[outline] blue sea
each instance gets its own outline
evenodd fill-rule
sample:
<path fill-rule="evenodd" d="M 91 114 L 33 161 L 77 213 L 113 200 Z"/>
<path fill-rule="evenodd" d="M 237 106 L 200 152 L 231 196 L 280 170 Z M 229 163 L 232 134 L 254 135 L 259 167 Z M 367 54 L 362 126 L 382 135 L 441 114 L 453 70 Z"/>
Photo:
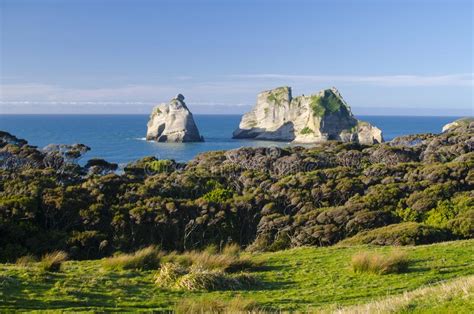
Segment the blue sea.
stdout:
<path fill-rule="evenodd" d="M 122 164 L 130 162 L 146 156 L 155 156 L 161 159 L 173 159 L 177 161 L 188 161 L 201 152 L 230 149 L 247 146 L 289 145 L 287 143 L 231 139 L 232 133 L 237 127 L 240 121 L 241 115 L 195 115 L 195 120 L 201 133 L 206 141 L 202 143 L 161 143 L 149 142 L 144 139 L 149 115 L 0 115 L 0 129 L 27 140 L 31 144 L 41 148 L 51 143 L 60 144 L 82 143 L 91 147 L 91 151 L 87 153 L 82 161 L 95 157 Z M 358 116 L 357 118 L 371 123 L 382 129 L 385 140 L 389 140 L 401 135 L 432 132 L 439 133 L 443 125 L 459 117 L 381 116 Z"/>

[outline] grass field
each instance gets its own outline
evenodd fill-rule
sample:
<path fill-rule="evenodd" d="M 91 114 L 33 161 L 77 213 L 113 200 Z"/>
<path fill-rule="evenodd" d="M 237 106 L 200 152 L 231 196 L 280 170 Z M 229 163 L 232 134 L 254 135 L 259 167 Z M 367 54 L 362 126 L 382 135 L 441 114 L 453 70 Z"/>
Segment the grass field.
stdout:
<path fill-rule="evenodd" d="M 350 247 L 300 248 L 272 253 L 253 254 L 252 259 L 263 262 L 265 266 L 255 272 L 262 282 L 252 290 L 233 291 L 189 292 L 158 288 L 154 283 L 155 271 L 117 270 L 103 270 L 99 261 L 69 261 L 65 263 L 62 271 L 55 273 L 41 271 L 36 265 L 26 266 L 0 264 L 0 311 L 8 309 L 27 310 L 56 309 L 76 311 L 83 310 L 123 310 L 172 309 L 180 299 L 209 300 L 229 300 L 236 297 L 255 301 L 260 307 L 278 310 L 299 310 L 303 311 L 334 310 L 343 307 L 360 305 L 351 309 L 365 309 L 359 306 L 374 306 L 372 302 L 399 302 L 397 311 L 404 312 L 412 311 L 416 312 L 459 313 L 474 306 L 472 286 L 474 271 L 474 239 L 421 246 L 396 248 L 359 246 Z M 350 267 L 352 255 L 362 251 L 388 253 L 394 250 L 405 252 L 410 261 L 407 273 L 381 275 L 365 273 L 354 273 Z M 446 282 L 453 290 L 448 293 L 436 283 Z M 463 280 L 472 285 L 464 289 L 454 280 Z M 442 293 L 447 294 L 442 298 L 437 298 Z"/>

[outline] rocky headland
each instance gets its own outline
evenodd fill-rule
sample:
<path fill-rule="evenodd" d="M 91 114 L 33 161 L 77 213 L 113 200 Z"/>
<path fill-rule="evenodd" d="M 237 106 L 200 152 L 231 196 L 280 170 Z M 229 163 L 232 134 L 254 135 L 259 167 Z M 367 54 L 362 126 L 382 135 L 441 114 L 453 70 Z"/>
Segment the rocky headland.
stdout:
<path fill-rule="evenodd" d="M 474 118 L 472 117 L 463 117 L 463 118 L 456 120 L 443 126 L 442 131 L 443 132 L 444 132 L 463 126 L 470 126 L 470 124 L 472 129 L 474 126 Z"/>
<path fill-rule="evenodd" d="M 353 115 L 349 106 L 344 100 L 338 90 L 334 88 L 323 90 L 313 95 L 292 97 L 291 87 L 280 87 L 275 89 L 262 92 L 258 95 L 255 107 L 243 116 L 238 129 L 233 132 L 233 138 L 251 138 L 261 140 L 290 141 L 300 143 L 314 143 L 335 140 L 345 142 L 357 142 L 363 144 L 374 144 L 383 142 L 382 131 L 369 123 L 357 120 Z"/>
<path fill-rule="evenodd" d="M 193 115 L 187 107 L 184 101 L 185 97 L 179 94 L 168 103 L 163 103 L 155 107 L 152 112 L 147 127 L 147 132 L 146 139 L 161 142 L 200 142 L 204 141 L 203 137 L 201 136 L 193 118 Z"/>

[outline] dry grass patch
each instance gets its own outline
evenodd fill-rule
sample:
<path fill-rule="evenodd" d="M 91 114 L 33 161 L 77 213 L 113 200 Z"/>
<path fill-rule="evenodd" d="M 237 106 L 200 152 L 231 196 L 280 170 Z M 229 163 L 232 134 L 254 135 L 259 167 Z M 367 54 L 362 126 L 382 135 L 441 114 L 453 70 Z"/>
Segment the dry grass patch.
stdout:
<path fill-rule="evenodd" d="M 261 313 L 265 312 L 257 305 L 257 303 L 251 300 L 240 298 L 242 297 L 236 297 L 232 299 L 224 302 L 219 300 L 211 299 L 183 299 L 179 301 L 176 305 L 174 310 L 176 314 L 187 313 Z"/>
<path fill-rule="evenodd" d="M 162 262 L 167 262 L 176 263 L 182 266 L 187 267 L 193 266 L 197 268 L 201 268 L 207 270 L 218 270 L 226 272 L 235 272 L 247 270 L 260 266 L 260 265 L 249 258 L 245 257 L 240 254 L 240 246 L 232 244 L 224 247 L 220 253 L 219 253 L 212 247 L 202 251 L 195 251 L 185 252 L 181 254 L 174 252 L 168 254 L 162 258 Z"/>
<path fill-rule="evenodd" d="M 159 272 L 155 275 L 155 282 L 158 286 L 166 288 L 173 286 L 180 277 L 185 275 L 187 272 L 186 268 L 183 267 L 178 264 L 168 262 L 168 263 L 163 264 L 160 268 Z"/>
<path fill-rule="evenodd" d="M 357 273 L 362 273 L 367 272 L 382 275 L 380 274 L 401 273 L 407 271 L 408 267 L 409 260 L 406 254 L 402 252 L 396 251 L 397 252 L 392 252 L 388 255 L 384 255 L 375 253 L 364 252 L 360 252 L 356 254 L 352 257 L 351 264 L 353 271 Z"/>
<path fill-rule="evenodd" d="M 403 293 L 402 295 L 390 297 L 377 301 L 372 302 L 365 304 L 345 307 L 329 312 L 343 314 L 384 313 L 390 313 L 409 312 L 413 311 L 413 307 L 418 304 L 428 306 L 449 302 L 456 298 L 468 300 L 474 293 L 474 276 L 460 278 L 447 282 L 431 286 L 421 288 L 408 292 Z"/>
<path fill-rule="evenodd" d="M 16 260 L 15 264 L 19 266 L 26 267 L 31 265 L 37 262 L 38 260 L 35 256 L 31 255 L 26 255 L 21 257 Z"/>
<path fill-rule="evenodd" d="M 159 267 L 161 258 L 164 254 L 155 246 L 150 246 L 130 254 L 122 254 L 108 258 L 107 258 L 102 261 L 102 266 L 106 269 L 155 269 Z"/>
<path fill-rule="evenodd" d="M 43 256 L 39 263 L 39 268 L 44 271 L 47 271 L 56 272 L 60 270 L 63 263 L 68 259 L 68 255 L 66 252 L 62 251 L 54 251 L 54 252 L 46 254 Z"/>

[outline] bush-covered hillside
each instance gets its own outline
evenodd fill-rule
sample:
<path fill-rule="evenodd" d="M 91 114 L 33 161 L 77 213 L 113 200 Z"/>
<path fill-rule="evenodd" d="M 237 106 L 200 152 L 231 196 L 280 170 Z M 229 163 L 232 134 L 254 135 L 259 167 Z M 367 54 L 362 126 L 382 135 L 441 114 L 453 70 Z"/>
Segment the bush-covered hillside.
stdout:
<path fill-rule="evenodd" d="M 40 150 L 5 132 L 0 133 L 0 261 L 12 261 L 27 254 L 39 255 L 56 250 L 65 250 L 73 259 L 91 259 L 110 255 L 118 251 L 127 252 L 153 244 L 165 250 L 187 250 L 205 247 L 211 244 L 221 247 L 228 243 L 235 243 L 254 251 L 270 251 L 306 245 L 327 246 L 343 241 L 349 244 L 365 243 L 376 244 L 422 244 L 455 239 L 473 238 L 474 234 L 474 128 L 473 124 L 460 126 L 438 135 L 430 134 L 405 136 L 383 144 L 368 146 L 351 143 L 328 142 L 311 148 L 296 147 L 284 148 L 243 148 L 235 150 L 204 153 L 185 164 L 148 157 L 128 165 L 123 172 L 117 171 L 117 165 L 101 160 L 90 160 L 82 167 L 75 162 L 90 148 L 83 145 L 52 145 Z"/>

